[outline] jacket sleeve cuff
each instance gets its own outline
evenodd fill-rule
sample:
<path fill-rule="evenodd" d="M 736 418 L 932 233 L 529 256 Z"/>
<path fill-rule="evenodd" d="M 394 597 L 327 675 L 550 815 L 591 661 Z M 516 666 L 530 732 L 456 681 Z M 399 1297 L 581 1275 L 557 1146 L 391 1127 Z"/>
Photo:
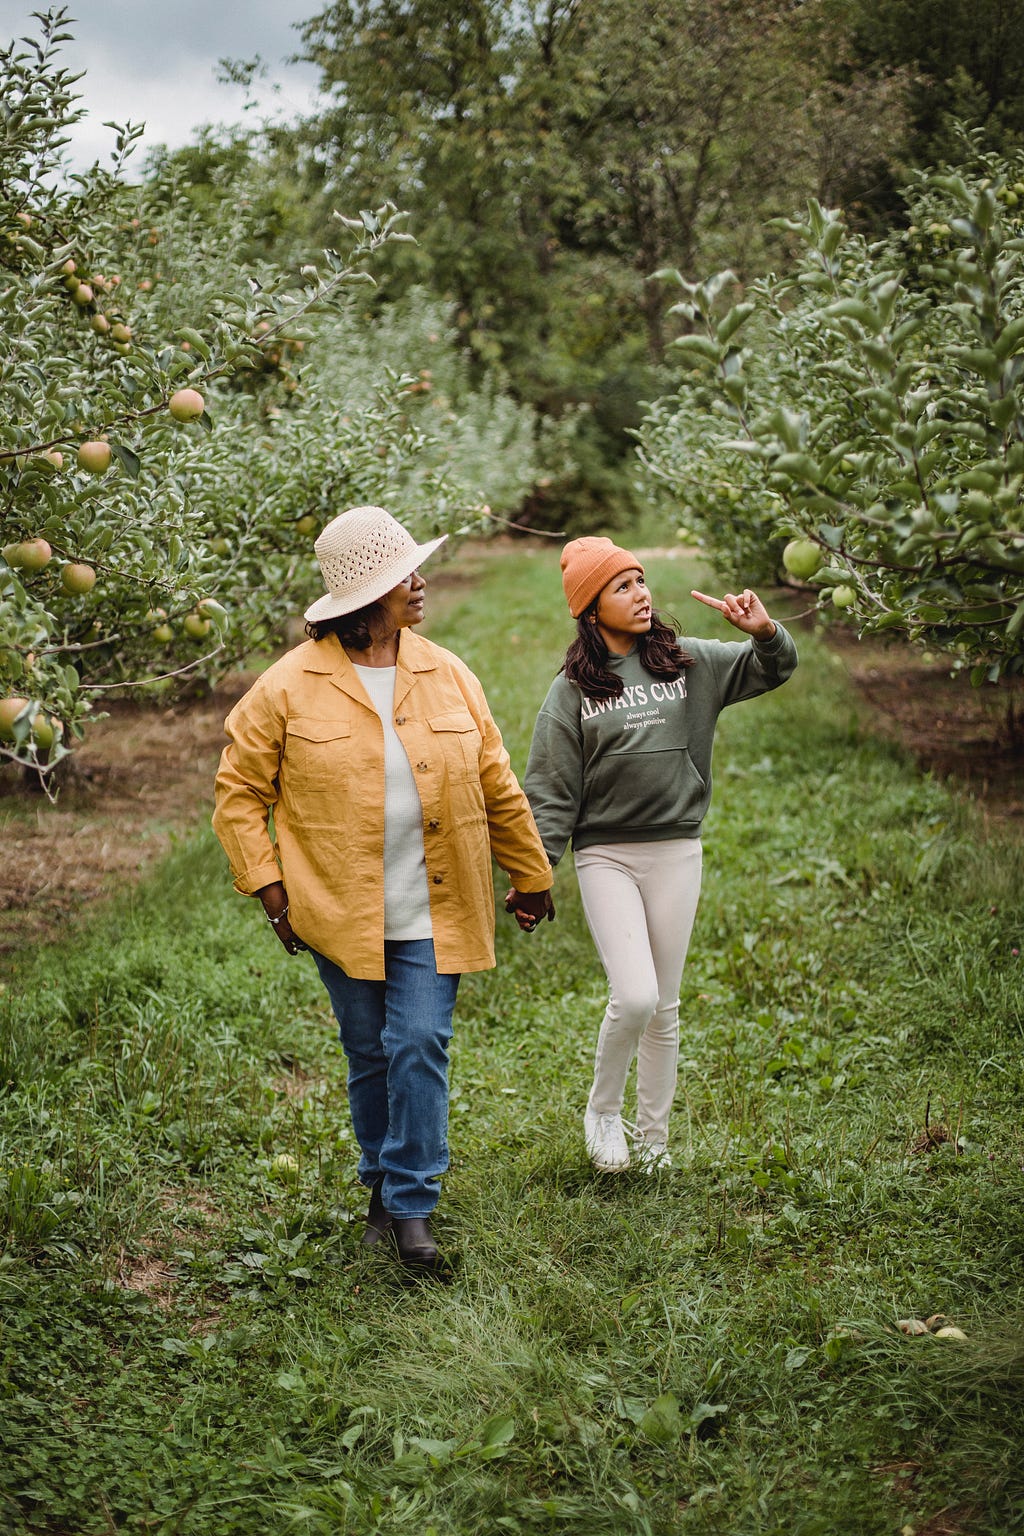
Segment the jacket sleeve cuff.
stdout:
<path fill-rule="evenodd" d="M 523 874 L 518 876 L 511 872 L 507 872 L 513 887 L 524 894 L 532 894 L 551 889 L 553 885 L 553 871 L 549 868 L 546 876 L 535 874 L 531 876 Z"/>
<path fill-rule="evenodd" d="M 234 888 L 242 894 L 255 896 L 263 887 L 282 881 L 282 871 L 275 861 L 245 871 L 234 878 Z"/>

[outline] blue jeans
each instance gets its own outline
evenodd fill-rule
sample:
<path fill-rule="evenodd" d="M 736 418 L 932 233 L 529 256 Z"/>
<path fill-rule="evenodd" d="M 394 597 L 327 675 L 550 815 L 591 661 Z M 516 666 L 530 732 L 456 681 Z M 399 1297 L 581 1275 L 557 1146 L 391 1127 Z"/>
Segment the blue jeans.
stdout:
<path fill-rule="evenodd" d="M 397 1218 L 426 1217 L 439 1199 L 438 1178 L 448 1167 L 448 1053 L 459 975 L 438 974 L 432 939 L 385 941 L 385 980 L 352 979 L 335 963 L 313 950 L 313 956 L 339 1025 L 339 1037 L 347 1058 L 349 1102 L 354 1130 L 361 1149 L 359 1179 L 369 1187 L 382 1180 L 383 1207 Z"/>

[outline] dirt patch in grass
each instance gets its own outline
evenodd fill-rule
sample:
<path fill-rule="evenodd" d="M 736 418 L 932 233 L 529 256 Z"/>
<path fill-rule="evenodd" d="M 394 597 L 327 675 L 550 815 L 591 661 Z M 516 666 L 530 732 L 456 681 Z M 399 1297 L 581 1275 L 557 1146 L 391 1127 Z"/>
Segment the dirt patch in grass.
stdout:
<path fill-rule="evenodd" d="M 952 779 L 977 800 L 992 821 L 1024 828 L 1024 677 L 994 685 L 972 686 L 966 673 L 951 674 L 948 657 L 925 660 L 920 652 L 908 646 L 869 639 L 858 640 L 855 630 L 836 627 L 829 633 L 829 643 L 841 658 L 867 711 L 872 730 L 912 752 L 921 767 L 941 779 Z"/>
<path fill-rule="evenodd" d="M 67 923 L 125 882 L 134 880 L 169 847 L 172 836 L 193 824 L 210 804 L 212 779 L 224 740 L 223 718 L 252 679 L 241 674 L 203 700 L 159 709 L 124 703 L 110 705 L 108 717 L 96 723 L 72 756 L 56 805 L 52 805 L 25 774 L 7 763 L 0 767 L 0 826 L 4 863 L 0 880 L 0 959 L 59 935 Z"/>
<path fill-rule="evenodd" d="M 0 764 L 0 825 L 4 864 L 0 880 L 0 970 L 9 970 L 30 946 L 59 938 L 76 917 L 118 887 L 136 880 L 168 847 L 172 839 L 210 812 L 213 775 L 224 740 L 223 719 L 255 674 L 238 674 L 204 699 L 161 709 L 128 703 L 110 704 L 108 718 L 95 724 L 74 754 L 56 806 L 27 788 L 20 770 Z M 858 640 L 854 632 L 835 627 L 829 636 L 865 706 L 869 727 L 911 751 L 924 769 L 959 782 L 980 803 L 992 825 L 1024 829 L 1024 679 L 1006 687 L 972 689 L 966 676 L 952 676 L 943 659 L 927 662 L 909 647 Z M 488 548 L 461 552 L 458 564 L 439 568 L 432 578 L 433 614 L 458 598 L 484 564 L 506 552 L 512 541 L 498 541 Z"/>

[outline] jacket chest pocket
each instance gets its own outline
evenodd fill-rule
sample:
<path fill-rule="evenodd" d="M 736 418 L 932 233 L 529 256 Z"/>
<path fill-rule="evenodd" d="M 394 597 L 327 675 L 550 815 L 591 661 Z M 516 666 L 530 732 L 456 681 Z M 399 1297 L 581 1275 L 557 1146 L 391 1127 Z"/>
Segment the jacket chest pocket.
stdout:
<path fill-rule="evenodd" d="M 338 787 L 342 784 L 351 761 L 351 728 L 349 722 L 299 717 L 290 719 L 281 772 L 287 777 L 287 787 L 293 798 L 311 790 L 325 790 Z"/>
<path fill-rule="evenodd" d="M 440 749 L 449 779 L 454 782 L 476 782 L 479 778 L 479 765 L 482 737 L 471 714 L 464 710 L 434 716 L 428 721 L 436 746 Z"/>

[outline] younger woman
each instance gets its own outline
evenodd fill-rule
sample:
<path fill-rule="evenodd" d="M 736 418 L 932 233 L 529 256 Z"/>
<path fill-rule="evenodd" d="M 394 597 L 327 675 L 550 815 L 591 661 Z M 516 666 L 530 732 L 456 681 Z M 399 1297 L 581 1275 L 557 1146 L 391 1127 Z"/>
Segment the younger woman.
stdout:
<path fill-rule="evenodd" d="M 691 592 L 749 638 L 741 642 L 677 638 L 677 631 L 654 612 L 640 560 L 605 537 L 585 537 L 567 543 L 561 558 L 564 591 L 578 631 L 536 721 L 524 784 L 549 861 L 556 865 L 571 838 L 585 916 L 609 982 L 609 1001 L 599 1033 L 594 1076 L 583 1123 L 587 1152 L 597 1169 L 615 1171 L 630 1165 L 627 1128 L 636 1144 L 636 1161 L 647 1170 L 669 1166 L 668 1125 L 676 1079 L 679 990 L 701 882 L 701 827 L 710 799 L 712 746 L 717 717 L 724 707 L 773 689 L 790 677 L 797 660 L 794 642 L 750 589 L 721 600 Z M 637 1126 L 625 1127 L 621 1116 L 627 1073 L 636 1056 Z"/>

